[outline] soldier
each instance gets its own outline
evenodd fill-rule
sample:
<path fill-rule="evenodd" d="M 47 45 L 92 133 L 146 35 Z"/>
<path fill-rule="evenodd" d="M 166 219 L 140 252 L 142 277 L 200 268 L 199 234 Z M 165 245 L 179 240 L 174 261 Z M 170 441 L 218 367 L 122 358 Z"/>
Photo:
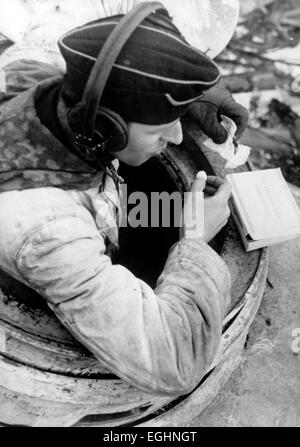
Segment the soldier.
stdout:
<path fill-rule="evenodd" d="M 97 97 L 97 78 L 91 81 L 98 53 L 123 16 L 115 16 L 89 23 L 69 32 L 59 40 L 60 51 L 66 62 L 67 70 L 63 78 L 52 66 L 34 61 L 18 61 L 6 68 L 7 87 L 0 110 L 1 154 L 0 177 L 0 268 L 39 293 L 69 331 L 115 374 L 144 391 L 164 395 L 178 395 L 187 393 L 195 387 L 207 371 L 219 345 L 224 315 L 230 299 L 230 279 L 227 267 L 221 259 L 207 244 L 226 223 L 229 215 L 228 202 L 231 187 L 219 178 L 208 179 L 216 190 L 216 194 L 205 200 L 205 223 L 203 237 L 186 237 L 184 227 L 181 240 L 173 246 L 154 290 L 121 265 L 113 265 L 107 253 L 107 244 L 117 245 L 118 235 L 114 210 L 118 203 L 118 177 L 116 172 L 118 160 L 135 167 L 162 151 L 168 142 L 180 144 L 182 137 L 180 118 L 188 112 L 201 125 L 219 133 L 218 115 L 224 113 L 245 125 L 245 112 L 227 94 L 213 86 L 220 80 L 219 70 L 211 59 L 187 43 L 163 9 L 148 15 L 132 33 L 119 54 L 106 83 L 95 122 L 95 141 L 90 146 L 79 130 L 87 108 L 82 106 L 82 97 L 88 86 Z M 19 92 L 16 83 L 22 78 L 39 80 L 29 89 Z M 194 191 L 203 191 L 206 179 L 200 175 L 191 186 Z M 90 155 L 98 145 L 105 151 L 100 163 Z M 186 202 L 184 208 L 190 208 L 192 203 Z"/>

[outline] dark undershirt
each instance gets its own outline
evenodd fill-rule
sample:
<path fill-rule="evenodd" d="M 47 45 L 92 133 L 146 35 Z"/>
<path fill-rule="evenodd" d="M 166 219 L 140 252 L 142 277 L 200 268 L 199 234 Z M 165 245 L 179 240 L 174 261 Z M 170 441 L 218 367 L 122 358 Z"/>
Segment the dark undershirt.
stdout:
<path fill-rule="evenodd" d="M 58 83 L 53 84 L 45 86 L 45 85 L 38 87 L 34 98 L 36 111 L 39 118 L 42 124 L 66 147 L 73 152 L 74 151 L 66 137 L 64 133 L 61 125 L 58 118 L 57 113 L 57 107 L 61 85 L 59 81 Z"/>

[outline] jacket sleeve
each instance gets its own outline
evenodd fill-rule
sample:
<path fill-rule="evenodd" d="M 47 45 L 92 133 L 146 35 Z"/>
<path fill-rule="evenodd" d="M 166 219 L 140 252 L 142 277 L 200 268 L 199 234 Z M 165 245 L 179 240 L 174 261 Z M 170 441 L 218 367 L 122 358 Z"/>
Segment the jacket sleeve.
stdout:
<path fill-rule="evenodd" d="M 107 368 L 126 381 L 146 392 L 174 396 L 187 393 L 195 387 L 207 371 L 219 345 L 224 314 L 230 298 L 230 277 L 226 266 L 219 256 L 201 240 L 183 239 L 172 247 L 155 291 L 121 265 L 112 265 L 109 257 L 105 255 L 104 241 L 90 222 L 84 222 L 75 216 L 52 220 L 27 237 L 17 255 L 17 268 L 24 281 L 46 298 L 52 310 L 73 335 L 95 355 Z"/>

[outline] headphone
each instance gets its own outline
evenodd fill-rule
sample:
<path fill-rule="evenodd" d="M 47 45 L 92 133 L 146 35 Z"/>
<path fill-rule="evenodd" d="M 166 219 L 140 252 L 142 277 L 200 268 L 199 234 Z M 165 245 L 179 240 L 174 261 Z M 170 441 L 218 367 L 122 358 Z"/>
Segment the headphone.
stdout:
<path fill-rule="evenodd" d="M 71 109 L 67 116 L 68 125 L 72 131 L 77 149 L 79 153 L 85 160 L 102 162 L 113 158 L 110 153 L 121 151 L 128 144 L 128 130 L 127 125 L 120 115 L 109 109 L 101 106 L 101 98 L 106 84 L 115 62 L 123 47 L 129 38 L 142 21 L 152 13 L 158 10 L 162 10 L 160 15 L 149 17 L 150 22 L 161 25 L 170 30 L 178 32 L 177 28 L 172 24 L 168 12 L 160 2 L 144 2 L 139 4 L 123 17 L 110 34 L 100 52 L 90 74 L 87 82 L 80 102 Z"/>

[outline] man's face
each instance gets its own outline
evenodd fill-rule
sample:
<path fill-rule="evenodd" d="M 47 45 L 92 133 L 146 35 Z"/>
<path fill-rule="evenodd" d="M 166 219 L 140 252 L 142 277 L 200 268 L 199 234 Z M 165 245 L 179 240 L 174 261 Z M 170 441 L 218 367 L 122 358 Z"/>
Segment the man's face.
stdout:
<path fill-rule="evenodd" d="M 121 161 L 131 166 L 139 166 L 154 156 L 160 154 L 163 149 L 167 146 L 167 143 L 180 144 L 182 141 L 182 128 L 179 118 L 175 121 L 167 124 L 159 125 L 148 125 L 131 122 L 128 126 L 128 145 L 121 151 L 116 153 L 115 156 Z"/>

